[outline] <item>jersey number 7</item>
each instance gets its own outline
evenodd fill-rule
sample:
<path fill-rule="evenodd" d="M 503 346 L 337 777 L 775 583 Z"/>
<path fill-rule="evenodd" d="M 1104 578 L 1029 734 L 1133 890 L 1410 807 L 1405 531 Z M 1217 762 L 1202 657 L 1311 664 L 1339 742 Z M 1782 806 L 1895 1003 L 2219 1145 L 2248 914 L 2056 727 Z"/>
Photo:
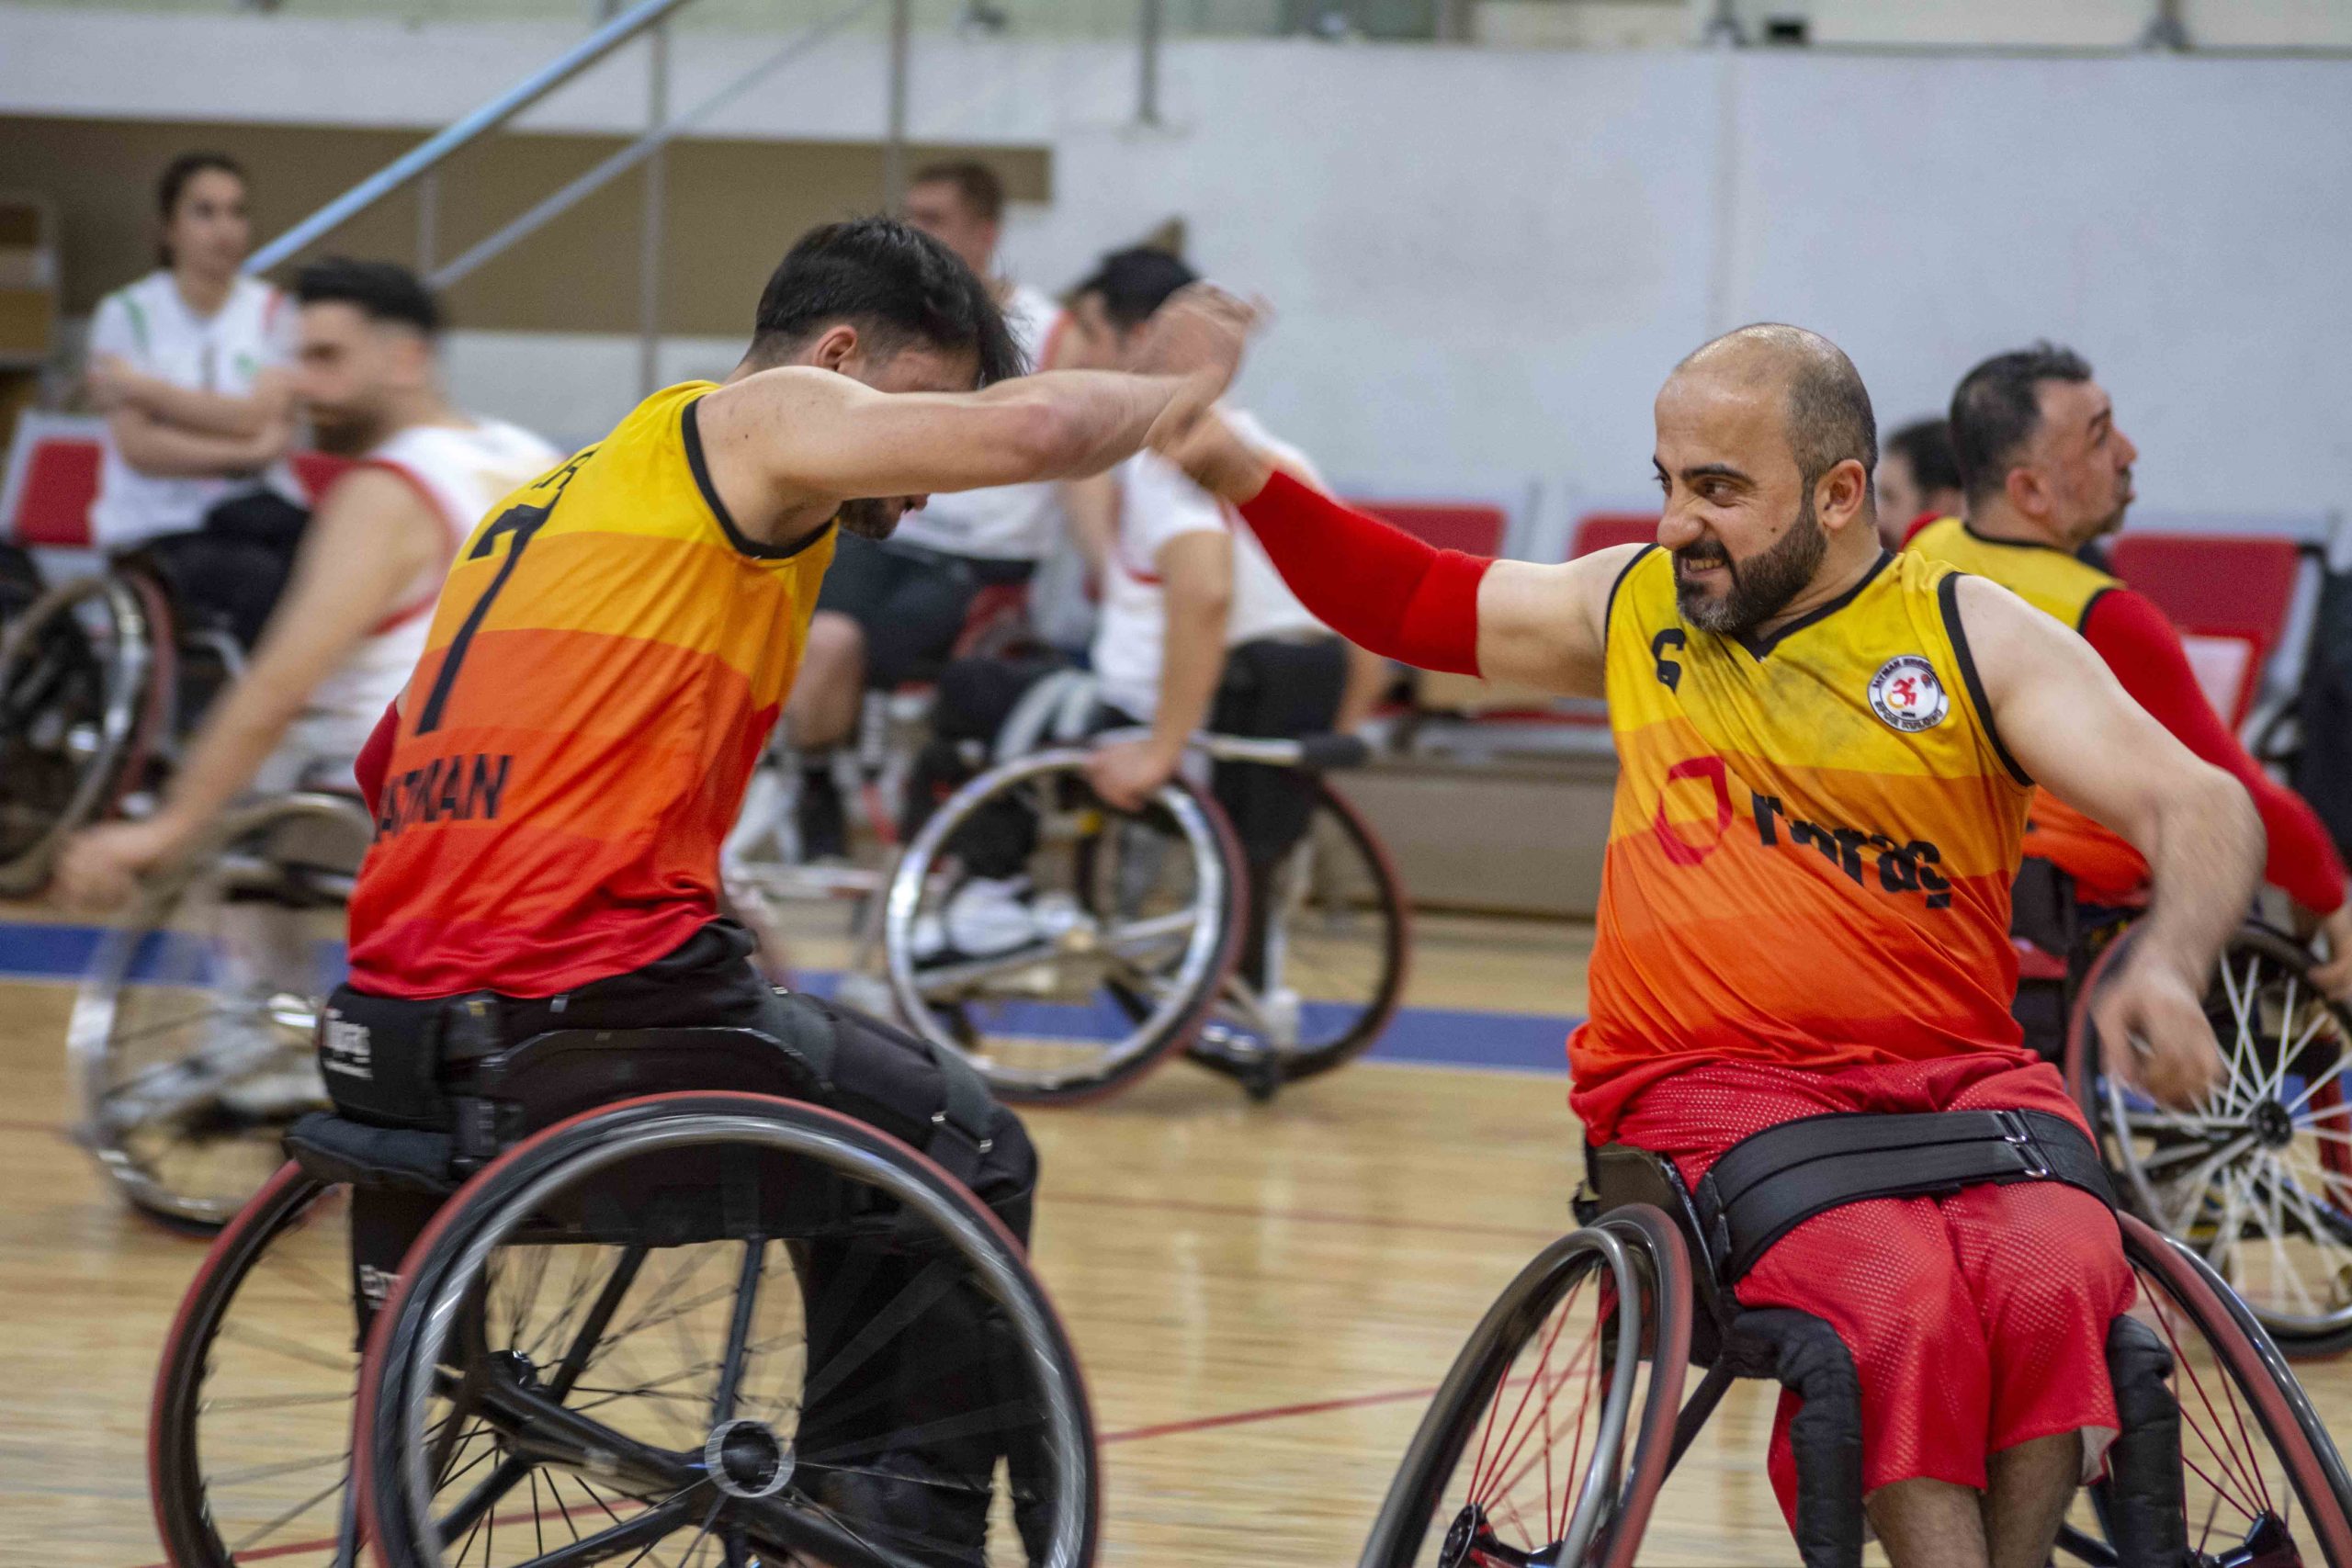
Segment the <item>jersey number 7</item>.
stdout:
<path fill-rule="evenodd" d="M 487 556 L 503 535 L 514 535 L 506 555 L 488 586 L 453 637 L 416 724 L 415 735 L 433 734 L 441 725 L 444 709 L 473 639 L 493 603 L 514 573 L 528 543 L 548 518 L 560 495 L 544 505 L 518 503 L 502 513 L 476 540 L 468 558 L 480 559 Z"/>

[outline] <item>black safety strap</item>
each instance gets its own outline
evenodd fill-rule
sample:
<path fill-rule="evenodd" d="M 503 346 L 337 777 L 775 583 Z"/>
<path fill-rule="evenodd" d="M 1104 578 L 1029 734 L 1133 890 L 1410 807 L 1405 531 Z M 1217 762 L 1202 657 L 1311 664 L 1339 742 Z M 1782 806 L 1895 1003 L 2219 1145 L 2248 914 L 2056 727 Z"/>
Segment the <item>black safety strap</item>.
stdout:
<path fill-rule="evenodd" d="M 943 1105 L 932 1115 L 933 1131 L 923 1152 L 966 1187 L 977 1187 L 982 1160 L 994 1148 L 989 1131 L 997 1109 L 984 1081 L 968 1061 L 956 1053 L 926 1042 L 932 1059 L 939 1073 L 943 1089 Z"/>
<path fill-rule="evenodd" d="M 1943 1195 L 1977 1184 L 2051 1179 L 2083 1190 L 2112 1208 L 2114 1197 L 2096 1149 L 2078 1127 L 2064 1117 L 2036 1110 L 1906 1113 L 1832 1112 L 1776 1124 L 1738 1142 L 1714 1163 L 1693 1194 L 1710 1253 L 1724 1284 L 1736 1284 L 1773 1244 L 1797 1224 L 1830 1209 L 1875 1198 Z"/>

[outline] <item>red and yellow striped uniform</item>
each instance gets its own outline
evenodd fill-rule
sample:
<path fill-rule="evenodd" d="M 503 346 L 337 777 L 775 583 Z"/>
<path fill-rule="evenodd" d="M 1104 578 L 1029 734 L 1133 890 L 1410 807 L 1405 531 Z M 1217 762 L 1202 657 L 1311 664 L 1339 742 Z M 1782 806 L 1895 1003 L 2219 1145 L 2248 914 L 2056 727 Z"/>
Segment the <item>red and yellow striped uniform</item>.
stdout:
<path fill-rule="evenodd" d="M 2066 551 L 2047 545 L 1992 539 L 1973 533 L 1961 519 L 1946 517 L 1919 529 L 1905 548 L 2000 584 L 2078 633 L 2084 633 L 2093 607 L 2104 593 L 2122 586 L 2119 580 Z M 2022 852 L 2058 864 L 2085 890 L 2110 899 L 2125 897 L 2144 885 L 2149 874 L 2145 861 L 2127 840 L 2046 791 L 2035 791 Z"/>
<path fill-rule="evenodd" d="M 2017 967 L 2008 935 L 2009 895 L 2030 788 L 1995 735 L 1958 619 L 1954 572 L 1916 553 L 1883 558 L 1856 589 L 1767 637 L 1730 637 L 1686 626 L 1678 608 L 1672 555 L 1652 547 L 1630 563 L 1612 592 L 1606 638 L 1606 695 L 1621 764 L 1589 976 L 1589 1019 L 1569 1040 L 1575 1107 L 1596 1140 L 1611 1137 L 1618 1114 L 1646 1084 L 1699 1061 L 1746 1060 L 1823 1069 L 1991 1051 L 2027 1059 L 2008 1010 Z"/>
<path fill-rule="evenodd" d="M 425 651 L 407 686 L 373 843 L 350 908 L 351 979 L 365 991 L 403 998 L 484 990 L 538 998 L 639 966 L 675 948 L 718 911 L 719 844 L 735 818 L 753 765 L 791 687 L 832 542 L 831 528 L 792 549 L 761 546 L 740 534 L 708 479 L 694 411 L 711 382 L 674 386 L 645 400 L 604 440 L 505 499 L 481 521 L 459 552 L 440 595 Z"/>

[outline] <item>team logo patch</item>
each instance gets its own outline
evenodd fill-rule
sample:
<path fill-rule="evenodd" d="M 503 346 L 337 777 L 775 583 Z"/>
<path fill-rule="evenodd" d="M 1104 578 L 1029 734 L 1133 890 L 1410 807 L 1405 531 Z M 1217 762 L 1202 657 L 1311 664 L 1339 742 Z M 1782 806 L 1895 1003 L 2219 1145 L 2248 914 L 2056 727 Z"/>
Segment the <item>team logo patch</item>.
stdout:
<path fill-rule="evenodd" d="M 1887 661 L 1871 679 L 1868 690 L 1869 700 L 1876 715 L 1890 727 L 1905 733 L 1917 733 L 1932 728 L 1944 718 L 1950 706 L 1947 692 L 1928 660 L 1920 655 L 1901 655 Z"/>

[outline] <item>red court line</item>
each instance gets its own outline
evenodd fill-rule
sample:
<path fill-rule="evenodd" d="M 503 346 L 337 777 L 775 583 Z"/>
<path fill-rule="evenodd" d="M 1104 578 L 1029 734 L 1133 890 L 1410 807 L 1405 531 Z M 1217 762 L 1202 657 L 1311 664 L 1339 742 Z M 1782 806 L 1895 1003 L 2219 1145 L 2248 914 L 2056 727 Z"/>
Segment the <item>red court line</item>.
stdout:
<path fill-rule="evenodd" d="M 1223 1203 L 1191 1200 L 1084 1193 L 1054 1192 L 1043 1200 L 1041 1207 L 1090 1206 L 1148 1209 L 1213 1216 L 1288 1221 L 1373 1229 L 1425 1231 L 1468 1235 L 1480 1235 L 1550 1241 L 1564 1234 L 1566 1228 L 1544 1228 L 1464 1222 L 1418 1220 L 1374 1214 L 1355 1214 L 1312 1210 L 1270 1209 L 1238 1203 Z"/>

